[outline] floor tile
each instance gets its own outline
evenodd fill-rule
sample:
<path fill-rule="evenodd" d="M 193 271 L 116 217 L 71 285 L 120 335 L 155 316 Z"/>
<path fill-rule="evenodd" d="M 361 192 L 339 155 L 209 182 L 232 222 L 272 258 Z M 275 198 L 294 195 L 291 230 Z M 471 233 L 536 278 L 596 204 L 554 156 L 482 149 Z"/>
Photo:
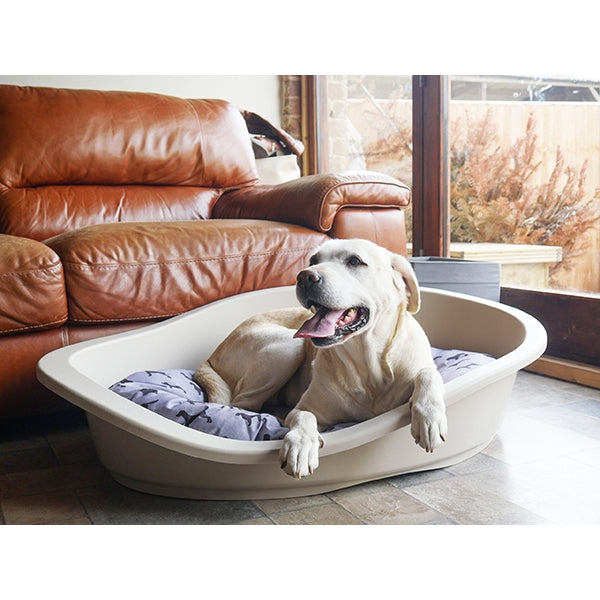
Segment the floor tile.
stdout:
<path fill-rule="evenodd" d="M 4 474 L 21 472 L 52 467 L 57 464 L 57 460 L 51 448 L 47 444 L 36 447 L 32 447 L 15 450 L 5 450 L 0 452 L 0 474 Z"/>
<path fill-rule="evenodd" d="M 282 512 L 273 514 L 270 517 L 275 523 L 283 525 L 356 525 L 363 524 L 363 522 L 346 510 L 337 504 L 332 502 L 332 503 L 296 510 Z"/>
<path fill-rule="evenodd" d="M 0 474 L 2 474 L 46 468 L 58 464 L 57 455 L 45 436 L 49 435 L 59 440 L 72 432 L 76 435 L 90 438 L 89 430 L 82 412 L 72 411 L 65 411 L 52 416 L 35 418 L 0 421 Z"/>
<path fill-rule="evenodd" d="M 480 525 L 495 524 L 499 525 L 528 524 L 548 524 L 547 520 L 536 514 L 487 490 L 476 481 L 471 480 L 471 476 L 462 476 L 407 488 L 405 492 L 457 523 L 469 525 Z M 484 479 L 489 476 L 490 471 L 476 476 Z"/>
<path fill-rule="evenodd" d="M 581 435 L 577 432 L 547 423 L 527 415 L 513 413 L 506 416 L 499 432 L 487 447 L 483 450 L 484 454 L 509 464 L 521 464 L 541 459 L 564 455 L 571 452 L 582 451 L 595 446 L 597 442 L 592 438 Z"/>
<path fill-rule="evenodd" d="M 111 480 L 110 475 L 97 461 L 89 463 L 81 463 L 70 465 L 61 465 L 50 468 L 19 472 L 0 475 L 0 499 L 5 498 L 31 495 L 63 490 L 74 490 L 78 488 L 96 485 Z"/>
<path fill-rule="evenodd" d="M 249 501 L 212 501 L 190 500 L 154 496 L 128 489 L 116 483 L 111 483 L 106 485 L 79 491 L 78 495 L 93 524 L 128 524 L 132 525 L 155 524 L 228 524 L 263 516 L 262 512 Z"/>
<path fill-rule="evenodd" d="M 588 386 L 580 385 L 569 382 L 564 382 L 559 380 L 553 379 L 549 379 L 552 381 L 552 385 L 559 389 L 560 389 L 564 386 L 565 391 L 569 392 L 582 397 L 593 399 L 600 401 L 600 389 L 594 388 Z"/>
<path fill-rule="evenodd" d="M 468 459 L 450 467 L 448 467 L 443 471 L 457 476 L 461 475 L 472 474 L 487 471 L 498 467 L 501 462 L 496 459 L 481 452 Z"/>
<path fill-rule="evenodd" d="M 520 372 L 516 379 L 510 402 L 510 408 L 517 411 L 550 406 L 559 406 L 568 404 L 585 398 L 596 399 L 600 400 L 600 390 L 577 385 L 530 373 Z"/>
<path fill-rule="evenodd" d="M 429 521 L 420 524 L 425 525 L 456 525 L 460 524 L 453 520 L 448 517 L 440 517 L 440 518 Z"/>
<path fill-rule="evenodd" d="M 437 469 L 435 470 L 424 471 L 415 473 L 410 473 L 388 478 L 387 481 L 394 486 L 402 489 L 413 485 L 417 485 L 446 478 L 453 476 L 445 469 Z"/>
<path fill-rule="evenodd" d="M 596 446 L 585 450 L 586 451 L 576 452 L 567 455 L 568 457 L 593 467 L 600 469 L 600 443 Z"/>
<path fill-rule="evenodd" d="M 274 525 L 273 521 L 267 517 L 256 517 L 258 518 L 249 519 L 233 523 L 231 525 Z"/>
<path fill-rule="evenodd" d="M 542 390 L 544 393 L 548 390 L 559 393 L 569 393 L 600 398 L 600 390 L 568 381 L 564 381 L 547 376 L 533 373 L 526 371 L 519 371 L 515 384 L 515 393 L 518 394 L 521 389 L 526 389 L 530 391 Z"/>
<path fill-rule="evenodd" d="M 580 413 L 591 417 L 600 418 L 600 400 L 595 400 L 590 398 L 568 404 L 566 408 Z"/>
<path fill-rule="evenodd" d="M 61 464 L 67 464 L 97 460 L 95 448 L 89 430 L 86 428 L 57 433 L 53 433 L 46 436 L 49 444 L 58 460 Z"/>
<path fill-rule="evenodd" d="M 592 414 L 584 412 L 585 408 L 589 407 L 589 403 L 596 405 L 600 408 L 600 403 L 591 400 L 587 402 L 577 402 L 562 406 L 549 407 L 532 410 L 528 414 L 530 417 L 564 430 L 567 430 L 578 436 L 583 436 L 600 441 L 600 418 Z M 592 412 L 592 408 L 587 409 Z"/>
<path fill-rule="evenodd" d="M 268 515 L 279 512 L 308 508 L 322 504 L 331 503 L 331 499 L 324 495 L 318 495 L 308 496 L 293 498 L 254 500 L 253 502 L 261 511 Z"/>
<path fill-rule="evenodd" d="M 438 512 L 409 496 L 402 490 L 385 482 L 374 482 L 328 494 L 334 501 L 367 524 L 380 524 L 384 525 L 405 524 L 420 524 L 435 521 L 443 517 Z"/>
<path fill-rule="evenodd" d="M 568 457 L 557 457 L 479 474 L 468 478 L 469 484 L 479 489 L 484 493 L 494 494 L 537 514 L 551 522 L 563 524 L 600 524 L 600 470 Z"/>
<path fill-rule="evenodd" d="M 78 524 L 89 523 L 83 507 L 74 493 L 68 492 L 64 493 L 42 494 L 3 500 L 1 504 L 7 525 L 51 524 L 63 524 L 67 522 L 77 522 Z"/>
<path fill-rule="evenodd" d="M 5 426 L 4 431 L 0 431 L 0 456 L 5 452 L 9 452 L 32 448 L 47 447 L 48 445 L 47 441 L 43 435 L 20 435 L 16 432 L 11 432 L 7 431 Z"/>
<path fill-rule="evenodd" d="M 76 518 L 60 520 L 50 523 L 42 523 L 39 525 L 77 525 L 75 526 L 84 525 L 92 525 L 92 524 L 88 517 L 80 517 Z"/>

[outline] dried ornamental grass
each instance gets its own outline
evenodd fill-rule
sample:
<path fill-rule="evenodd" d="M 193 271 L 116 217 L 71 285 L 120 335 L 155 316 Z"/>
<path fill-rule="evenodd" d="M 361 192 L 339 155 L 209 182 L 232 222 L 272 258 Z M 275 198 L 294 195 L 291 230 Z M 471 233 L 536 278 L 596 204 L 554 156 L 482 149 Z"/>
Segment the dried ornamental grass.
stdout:
<path fill-rule="evenodd" d="M 451 240 L 457 242 L 487 242 L 562 246 L 563 260 L 552 268 L 550 274 L 552 287 L 561 287 L 560 274 L 576 268 L 578 256 L 589 250 L 590 240 L 586 234 L 598 226 L 600 219 L 600 188 L 586 197 L 585 184 L 588 167 L 587 161 L 579 168 L 566 164 L 562 149 L 557 146 L 554 166 L 548 181 L 539 186 L 530 181 L 542 163 L 538 158 L 538 138 L 535 118 L 529 114 L 524 134 L 509 147 L 504 147 L 498 143 L 498 135 L 491 110 L 482 119 L 470 120 L 467 114 L 465 122 L 458 118 L 451 123 L 450 172 Z M 412 158 L 411 132 L 406 119 L 387 111 L 388 127 L 376 141 L 363 148 L 368 167 L 381 171 L 383 164 L 387 165 L 386 172 L 399 178 L 406 177 L 405 166 Z M 410 211 L 406 216 L 410 226 Z"/>
<path fill-rule="evenodd" d="M 585 187 L 587 160 L 580 169 L 566 164 L 562 150 L 557 146 L 554 168 L 548 181 L 541 185 L 533 185 L 528 182 L 541 163 L 535 160 L 537 143 L 536 124 L 532 114 L 528 119 L 525 134 L 509 148 L 503 148 L 497 144 L 497 133 L 488 110 L 484 118 L 474 123 L 468 123 L 463 135 L 450 147 L 451 173 L 451 241 L 554 245 L 563 247 L 563 261 L 551 269 L 551 278 L 555 284 L 559 271 L 572 269 L 579 255 L 587 250 L 590 242 L 584 234 L 597 226 L 600 219 L 600 189 L 591 197 L 586 198 Z"/>

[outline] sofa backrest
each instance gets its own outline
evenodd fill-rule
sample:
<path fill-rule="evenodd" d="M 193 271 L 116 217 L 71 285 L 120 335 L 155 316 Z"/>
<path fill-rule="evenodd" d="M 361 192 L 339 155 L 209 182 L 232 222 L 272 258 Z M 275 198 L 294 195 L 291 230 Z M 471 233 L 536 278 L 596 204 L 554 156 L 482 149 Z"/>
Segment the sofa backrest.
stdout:
<path fill-rule="evenodd" d="M 43 239 L 81 226 L 106 222 L 208 218 L 212 206 L 223 190 L 256 184 L 257 176 L 254 158 L 246 125 L 238 109 L 226 101 L 203 99 L 192 100 L 148 93 L 58 89 L 0 85 L 0 232 L 36 239 Z"/>

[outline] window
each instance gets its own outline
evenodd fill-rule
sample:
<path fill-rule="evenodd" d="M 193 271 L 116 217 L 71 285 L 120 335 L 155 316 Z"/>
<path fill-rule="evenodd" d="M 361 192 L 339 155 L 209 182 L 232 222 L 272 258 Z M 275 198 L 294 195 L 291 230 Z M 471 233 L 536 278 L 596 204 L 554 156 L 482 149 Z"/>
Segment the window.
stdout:
<path fill-rule="evenodd" d="M 600 91 L 600 82 L 594 82 L 515 77 L 451 76 L 448 123 L 448 145 L 451 179 L 451 240 L 467 255 L 475 257 L 481 252 L 503 263 L 503 283 L 510 286 L 591 293 L 600 297 Z"/>
<path fill-rule="evenodd" d="M 600 112 L 600 82 L 473 76 L 344 76 L 303 77 L 312 84 L 314 93 L 307 98 L 313 111 L 312 124 L 320 152 L 313 171 L 365 168 L 390 173 L 413 187 L 413 219 L 408 232 L 416 253 L 482 259 L 491 255 L 472 255 L 489 243 L 503 256 L 492 256 L 503 263 L 503 301 L 525 309 L 541 320 L 549 331 L 548 353 L 554 357 L 600 366 L 595 340 L 600 333 L 599 193 L 600 183 L 600 123 L 595 124 Z M 524 256 L 513 257 L 525 245 Z"/>
<path fill-rule="evenodd" d="M 577 80 L 516 77 L 451 76 L 448 112 L 448 155 L 450 162 L 450 214 L 453 245 L 466 258 L 475 258 L 482 253 L 502 263 L 502 300 L 536 316 L 546 327 L 549 339 L 546 357 L 536 365 L 540 372 L 599 386 L 599 372 L 571 362 L 600 366 L 597 340 L 600 333 L 600 151 L 600 82 Z"/>
<path fill-rule="evenodd" d="M 322 158 L 319 171 L 338 171 L 360 169 L 377 171 L 391 175 L 408 184 L 412 182 L 412 78 L 408 76 L 390 76 L 344 75 L 319 77 L 320 85 L 323 89 L 325 105 L 320 120 L 322 135 Z"/>

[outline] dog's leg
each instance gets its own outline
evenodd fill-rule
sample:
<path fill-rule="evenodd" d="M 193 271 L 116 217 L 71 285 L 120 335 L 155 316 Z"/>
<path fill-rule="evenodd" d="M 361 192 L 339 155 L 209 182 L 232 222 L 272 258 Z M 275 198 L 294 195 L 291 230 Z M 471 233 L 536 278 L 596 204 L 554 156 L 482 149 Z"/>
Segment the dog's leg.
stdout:
<path fill-rule="evenodd" d="M 436 368 L 424 368 L 417 374 L 412 395 L 409 402 L 411 413 L 411 433 L 417 443 L 428 452 L 432 452 L 436 446 L 445 441 L 447 433 L 447 423 L 445 411 L 444 392 L 444 384 Z"/>
<path fill-rule="evenodd" d="M 224 405 L 231 405 L 231 391 L 228 384 L 222 378 L 212 367 L 209 361 L 204 361 L 196 371 L 193 376 L 194 381 L 202 388 L 208 401 Z"/>
<path fill-rule="evenodd" d="M 305 355 L 303 340 L 292 340 L 290 335 L 282 339 L 271 339 L 264 345 L 246 350 L 241 345 L 231 351 L 235 360 L 230 360 L 227 368 L 223 367 L 217 357 L 212 357 L 198 368 L 194 375 L 194 379 L 204 390 L 210 402 L 233 406 L 252 411 L 259 411 L 265 402 L 274 396 L 290 379 L 301 365 Z M 220 373 L 227 373 L 225 378 Z M 213 369 L 213 361 L 217 365 Z"/>
<path fill-rule="evenodd" d="M 252 349 L 252 355 L 239 374 L 233 390 L 231 404 L 240 408 L 253 411 L 259 411 L 265 402 L 277 394 L 281 390 L 297 371 L 305 358 L 305 343 L 301 340 L 293 340 L 285 329 L 281 328 L 278 332 L 273 331 L 265 342 Z"/>
<path fill-rule="evenodd" d="M 279 455 L 281 467 L 286 473 L 298 479 L 312 474 L 319 464 L 319 448 L 323 446 L 323 440 L 318 431 L 317 422 L 315 415 L 307 411 L 296 409 L 292 409 L 285 420 L 285 424 L 290 430 L 284 438 Z"/>
<path fill-rule="evenodd" d="M 252 411 L 259 411 L 265 402 L 275 396 L 295 374 L 303 363 L 306 355 L 306 340 L 294 339 L 293 335 L 297 328 L 306 317 L 306 310 L 288 309 L 271 313 L 260 314 L 245 321 L 230 334 L 195 372 L 194 379 L 206 392 L 208 401 L 233 406 Z M 291 321 L 292 327 L 287 325 Z"/>

